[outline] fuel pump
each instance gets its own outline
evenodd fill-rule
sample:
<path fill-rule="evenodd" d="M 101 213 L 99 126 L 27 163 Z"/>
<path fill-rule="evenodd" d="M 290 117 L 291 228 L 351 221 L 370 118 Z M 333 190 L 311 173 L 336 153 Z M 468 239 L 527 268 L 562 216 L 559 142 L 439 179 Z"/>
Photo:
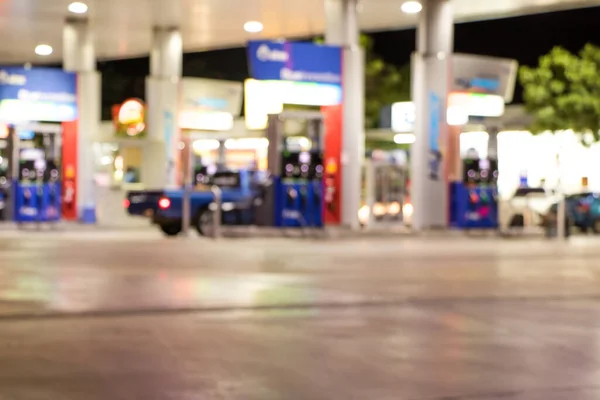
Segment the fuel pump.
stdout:
<path fill-rule="evenodd" d="M 7 211 L 7 207 L 9 200 L 10 190 L 9 159 L 7 152 L 8 146 L 6 140 L 2 140 L 3 146 L 0 150 L 0 221 L 6 221 L 10 216 Z"/>
<path fill-rule="evenodd" d="M 37 124 L 38 131 L 16 126 L 11 139 L 12 159 L 12 175 L 13 183 L 12 188 L 13 218 L 17 223 L 38 222 L 54 222 L 60 220 L 62 212 L 61 203 L 62 192 L 60 170 L 60 158 L 59 154 L 60 140 L 57 136 L 56 127 Z"/>
<path fill-rule="evenodd" d="M 270 176 L 270 185 L 263 191 L 265 198 L 257 212 L 257 225 L 283 227 L 322 227 L 325 196 L 323 188 L 324 169 L 323 162 L 324 136 L 323 117 L 320 112 L 284 111 L 283 113 L 269 116 L 267 135 L 269 141 L 268 158 L 268 168 Z"/>
<path fill-rule="evenodd" d="M 498 162 L 493 159 L 482 159 L 473 157 L 464 159 L 462 163 L 462 182 L 451 182 L 451 225 L 457 228 L 477 229 L 493 229 L 498 228 L 498 213 L 497 194 Z"/>

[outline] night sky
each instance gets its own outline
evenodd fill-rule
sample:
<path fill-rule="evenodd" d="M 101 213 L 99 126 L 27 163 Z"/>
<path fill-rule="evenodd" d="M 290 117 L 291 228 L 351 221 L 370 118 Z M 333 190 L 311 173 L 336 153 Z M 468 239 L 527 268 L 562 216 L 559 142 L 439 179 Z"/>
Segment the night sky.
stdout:
<path fill-rule="evenodd" d="M 455 29 L 455 52 L 479 54 L 517 59 L 522 65 L 536 65 L 538 57 L 546 53 L 553 47 L 559 45 L 576 52 L 589 42 L 600 45 L 600 33 L 597 27 L 600 20 L 600 7 L 521 17 L 462 24 L 458 24 Z M 99 63 L 99 69 L 103 74 L 103 119 L 110 119 L 110 106 L 121 102 L 131 97 L 144 98 L 144 79 L 149 73 L 149 61 L 147 57 L 127 60 L 103 62 Z M 184 54 L 183 75 L 191 77 L 201 77 L 242 81 L 247 77 L 247 69 L 245 49 L 240 48 L 199 53 Z M 415 50 L 415 30 L 409 30 L 373 33 L 375 52 L 388 62 L 401 66 L 409 62 L 410 54 Z M 521 101 L 521 89 L 517 88 L 515 102 Z"/>

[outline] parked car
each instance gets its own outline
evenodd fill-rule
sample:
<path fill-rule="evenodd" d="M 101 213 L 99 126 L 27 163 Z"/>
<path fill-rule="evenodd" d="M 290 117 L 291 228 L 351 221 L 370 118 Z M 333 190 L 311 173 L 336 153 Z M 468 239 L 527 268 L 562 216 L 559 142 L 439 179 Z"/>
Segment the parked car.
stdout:
<path fill-rule="evenodd" d="M 565 198 L 567 225 L 569 229 L 573 227 L 577 228 L 583 232 L 587 232 L 591 231 L 595 234 L 600 234 L 600 193 L 583 192 L 585 193 L 570 195 Z M 550 208 L 545 217 L 545 225 L 551 228 L 556 224 L 558 209 L 558 202 L 555 202 Z"/>
<path fill-rule="evenodd" d="M 499 213 L 500 225 L 503 230 L 514 228 L 535 227 L 542 226 L 545 216 L 552 205 L 558 201 L 558 196 L 552 191 L 547 190 L 543 188 L 519 188 L 510 200 L 501 201 L 499 205 Z"/>
<path fill-rule="evenodd" d="M 221 223 L 225 225 L 251 225 L 254 221 L 254 202 L 262 193 L 261 188 L 253 183 L 254 171 L 221 171 L 211 175 L 208 184 L 199 185 L 190 195 L 191 211 L 192 222 L 201 235 L 207 235 L 212 227 L 214 196 L 210 189 L 211 185 L 219 186 L 222 191 L 222 202 Z M 125 205 L 129 214 L 147 217 L 167 236 L 177 236 L 182 230 L 183 206 L 184 190 L 147 191 L 128 192 Z"/>

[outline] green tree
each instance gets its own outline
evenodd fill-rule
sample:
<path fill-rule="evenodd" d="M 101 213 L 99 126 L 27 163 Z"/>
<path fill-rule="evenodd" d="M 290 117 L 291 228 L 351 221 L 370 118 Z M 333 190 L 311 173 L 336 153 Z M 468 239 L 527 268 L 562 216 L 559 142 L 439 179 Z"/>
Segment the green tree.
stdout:
<path fill-rule="evenodd" d="M 373 51 L 373 40 L 368 35 L 361 35 L 360 42 L 365 51 L 366 64 L 365 67 L 365 129 L 373 129 L 379 126 L 380 111 L 384 106 L 389 105 L 395 102 L 410 101 L 411 93 L 411 88 L 410 65 L 400 67 L 387 63 Z M 322 38 L 316 42 L 323 43 Z"/>
<path fill-rule="evenodd" d="M 387 63 L 373 51 L 373 41 L 369 36 L 361 35 L 361 43 L 365 50 L 366 57 L 365 72 L 365 129 L 373 129 L 379 126 L 380 111 L 384 106 L 389 105 L 395 102 L 410 101 L 411 97 L 411 89 L 410 64 L 400 67 Z"/>
<path fill-rule="evenodd" d="M 524 89 L 524 99 L 526 110 L 535 118 L 531 128 L 532 133 L 570 129 L 576 132 L 592 134 L 594 141 L 600 141 L 600 48 L 589 43 L 576 55 L 560 47 L 555 47 L 546 55 L 540 57 L 538 66 L 534 68 L 523 66 L 519 72 L 519 79 Z"/>

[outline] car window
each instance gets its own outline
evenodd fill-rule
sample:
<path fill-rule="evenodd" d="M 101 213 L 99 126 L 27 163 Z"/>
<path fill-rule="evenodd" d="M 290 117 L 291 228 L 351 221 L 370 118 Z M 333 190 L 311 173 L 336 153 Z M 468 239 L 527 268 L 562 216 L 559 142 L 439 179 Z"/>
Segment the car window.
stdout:
<path fill-rule="evenodd" d="M 571 195 L 565 197 L 569 200 L 581 200 L 589 197 L 594 196 L 594 194 L 590 192 L 586 192 L 584 193 L 575 194 Z"/>
<path fill-rule="evenodd" d="M 213 175 L 209 177 L 210 184 L 218 186 L 222 188 L 236 188 L 240 187 L 241 183 L 240 173 L 231 171 L 218 172 Z"/>
<path fill-rule="evenodd" d="M 542 188 L 519 188 L 515 193 L 514 197 L 524 197 L 530 194 L 544 194 L 547 192 Z"/>

